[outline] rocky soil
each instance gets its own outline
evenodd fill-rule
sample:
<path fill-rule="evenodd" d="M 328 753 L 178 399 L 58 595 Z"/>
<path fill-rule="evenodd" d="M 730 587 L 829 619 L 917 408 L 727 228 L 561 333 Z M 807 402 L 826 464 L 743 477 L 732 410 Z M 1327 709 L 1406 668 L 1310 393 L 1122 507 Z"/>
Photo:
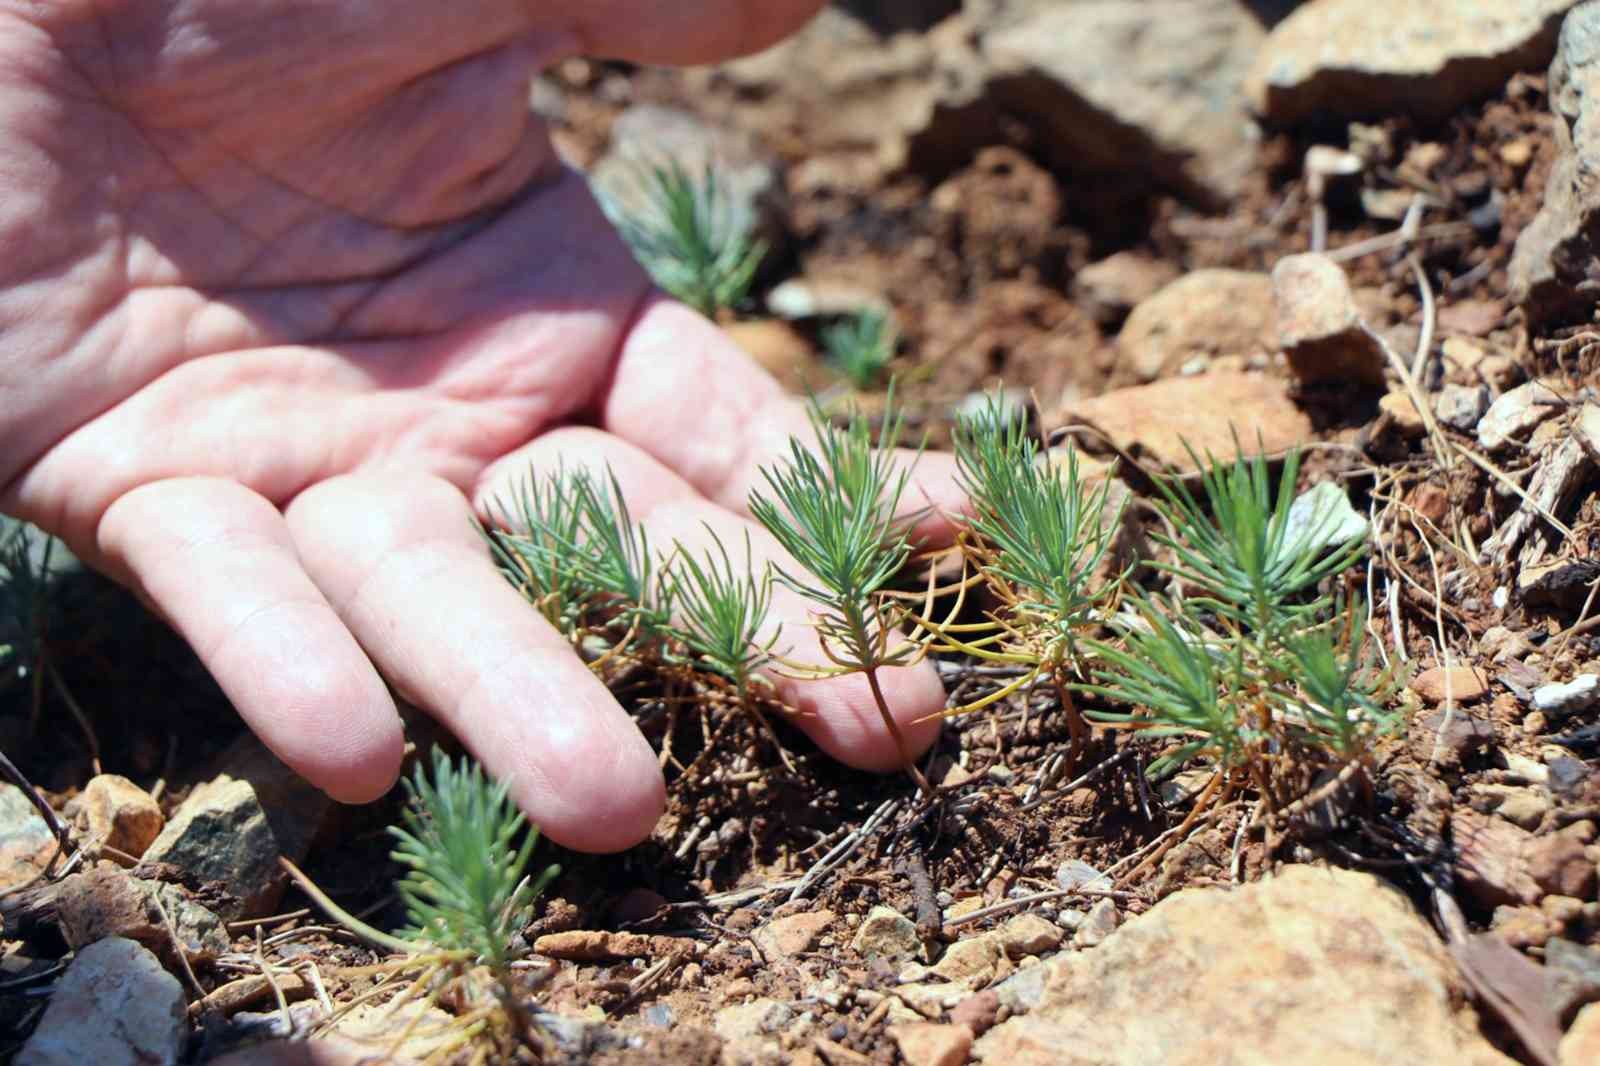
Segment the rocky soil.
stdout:
<path fill-rule="evenodd" d="M 819 352 L 819 329 L 854 309 L 889 309 L 901 337 L 894 368 L 914 422 L 937 445 L 976 392 L 1000 386 L 1049 434 L 1116 468 L 1140 541 L 1154 474 L 1193 472 L 1190 451 L 1307 448 L 1303 482 L 1337 482 L 1369 522 L 1374 554 L 1358 574 L 1385 657 L 1405 678 L 1406 729 L 1383 744 L 1369 795 L 1332 792 L 1278 824 L 1247 795 L 1193 824 L 1195 774 L 1149 783 L 1141 772 L 1160 745 L 1108 730 L 1070 767 L 1060 707 L 1026 694 L 951 724 L 927 765 L 943 802 L 922 806 L 908 783 L 839 769 L 780 722 L 792 770 L 744 718 L 713 712 L 672 724 L 643 701 L 640 726 L 670 753 L 671 807 L 650 842 L 621 857 L 554 856 L 566 867 L 528 931 L 526 984 L 553 1061 L 612 1063 L 1043 1064 L 1452 1062 L 1577 1066 L 1600 1057 L 1600 314 L 1600 0 L 844 0 L 771 52 L 710 68 L 669 72 L 573 59 L 540 80 L 531 100 L 571 162 L 621 197 L 638 159 L 715 164 L 771 245 L 752 309 L 726 328 L 795 390 L 847 391 Z M 0 1052 L 22 1063 L 469 1061 L 450 1025 L 468 1007 L 447 997 L 392 1009 L 374 950 L 324 920 L 278 863 L 288 857 L 344 907 L 381 926 L 400 922 L 383 828 L 396 807 L 335 808 L 248 740 L 176 639 L 119 592 L 68 564 L 52 580 L 44 645 L 61 681 L 0 688 L 0 741 L 71 836 L 68 855 L 26 791 L 0 786 Z M 968 662 L 942 664 L 954 704 L 995 686 Z"/>

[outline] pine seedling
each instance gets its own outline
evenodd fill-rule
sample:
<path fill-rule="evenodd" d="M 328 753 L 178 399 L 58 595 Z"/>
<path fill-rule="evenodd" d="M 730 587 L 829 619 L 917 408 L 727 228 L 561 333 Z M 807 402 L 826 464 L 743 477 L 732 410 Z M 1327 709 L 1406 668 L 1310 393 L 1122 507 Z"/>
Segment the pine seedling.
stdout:
<path fill-rule="evenodd" d="M 969 526 L 994 548 L 980 569 L 1011 606 L 1011 622 L 1017 631 L 1045 631 L 1047 648 L 1042 658 L 1057 662 L 1076 655 L 1075 635 L 1094 622 L 1094 611 L 1115 591 L 1115 582 L 1095 586 L 1092 579 L 1112 546 L 1112 531 L 1121 514 L 1107 514 L 1111 478 L 1105 477 L 1096 491 L 1087 490 L 1073 445 L 1067 444 L 1061 464 L 1042 464 L 1037 446 L 1022 420 L 1007 419 L 998 399 L 992 398 L 987 408 L 958 422 L 955 432 L 955 452 L 962 483 L 974 506 Z"/>
<path fill-rule="evenodd" d="M 588 549 L 581 532 L 584 514 L 578 502 L 578 475 L 560 466 L 542 477 L 532 470 L 514 498 L 515 511 L 497 502 L 490 509 L 494 526 L 480 528 L 503 575 L 528 599 L 550 623 L 570 638 L 576 635 L 580 618 L 596 591 L 588 584 L 583 558 Z"/>
<path fill-rule="evenodd" d="M 1329 545 L 1321 530 L 1293 530 L 1290 519 L 1300 458 L 1297 449 L 1286 456 L 1276 493 L 1272 489 L 1266 458 L 1259 454 L 1247 461 L 1241 451 L 1231 464 L 1201 464 L 1191 449 L 1190 455 L 1203 470 L 1204 507 L 1179 480 L 1157 482 L 1164 499 L 1158 505 L 1178 537 L 1159 534 L 1155 538 L 1174 552 L 1175 562 L 1153 564 L 1204 590 L 1196 604 L 1254 632 L 1260 641 L 1271 642 L 1281 631 L 1301 626 L 1329 605 L 1323 598 L 1304 602 L 1305 594 L 1326 578 L 1353 564 L 1365 550 L 1359 538 Z M 1320 522 L 1332 522 L 1331 513 L 1323 513 Z"/>
<path fill-rule="evenodd" d="M 1347 603 L 1330 624 L 1290 636 L 1286 641 L 1286 653 L 1280 653 L 1272 663 L 1273 672 L 1286 681 L 1280 692 L 1279 714 L 1300 748 L 1329 751 L 1348 763 L 1364 758 L 1374 738 L 1391 732 L 1400 725 L 1401 716 L 1384 705 L 1392 687 L 1388 673 L 1376 671 L 1368 660 L 1365 629 L 1360 623 L 1363 606 L 1359 600 Z"/>
<path fill-rule="evenodd" d="M 1070 683 L 1079 673 L 1078 635 L 1096 624 L 1104 604 L 1115 595 L 1121 578 L 1106 579 L 1098 572 L 1113 544 L 1113 533 L 1121 513 L 1109 514 L 1110 477 L 1091 492 L 1081 476 L 1075 449 L 1068 445 L 1061 463 L 1045 464 L 1024 420 L 1009 417 L 1000 396 L 991 396 L 983 408 L 958 420 L 954 435 L 959 476 L 973 506 L 968 528 L 978 536 L 963 540 L 963 551 L 974 562 L 999 606 L 985 622 L 942 626 L 920 618 L 919 624 L 938 635 L 944 648 L 990 662 L 1027 668 L 1011 683 L 947 714 L 971 713 L 1032 685 L 1043 673 L 1054 683 L 1072 737 L 1069 758 L 1076 758 L 1088 740 L 1088 730 L 1072 697 Z"/>
<path fill-rule="evenodd" d="M 506 507 L 498 504 L 491 514 L 498 527 L 483 530 L 503 574 L 559 629 L 575 638 L 597 611 L 604 616 L 600 622 L 628 633 L 623 644 L 639 634 L 658 641 L 670 634 L 672 587 L 660 581 L 645 530 L 634 523 L 614 474 L 607 468 L 603 477 L 587 470 L 569 471 L 559 468 L 542 478 L 532 474 L 517 496 L 515 518 L 508 521 Z"/>
<path fill-rule="evenodd" d="M 875 388 L 883 382 L 895 351 L 895 336 L 887 313 L 876 310 L 864 310 L 822 329 L 820 339 L 829 360 L 856 390 L 865 391 Z"/>
<path fill-rule="evenodd" d="M 1233 767 L 1244 757 L 1247 733 L 1232 699 L 1240 674 L 1239 649 L 1222 649 L 1210 644 L 1211 636 L 1180 613 L 1162 611 L 1155 601 L 1147 599 L 1135 603 L 1137 623 L 1129 627 L 1123 646 L 1096 645 L 1099 660 L 1105 665 L 1095 671 L 1095 684 L 1082 685 L 1082 689 L 1138 708 L 1131 712 L 1098 711 L 1093 716 L 1099 720 L 1144 726 L 1151 735 L 1185 737 L 1185 743 L 1150 766 L 1150 776 L 1160 776 L 1203 752 L 1225 767 Z"/>
<path fill-rule="evenodd" d="M 533 902 L 560 871 L 558 866 L 547 867 L 535 880 L 524 872 L 539 835 L 509 798 L 508 784 L 489 781 L 481 766 L 464 758 L 459 766 L 436 747 L 430 776 L 419 761 L 412 778 L 405 782 L 408 799 L 401 825 L 389 828 L 397 843 L 391 857 L 408 870 L 397 886 L 410 923 L 403 938 L 448 952 L 462 952 L 488 967 L 509 991 L 510 963 L 515 960 L 514 937 L 529 923 Z"/>
<path fill-rule="evenodd" d="M 772 589 L 771 568 L 763 568 L 758 578 L 753 567 L 750 540 L 746 535 L 744 569 L 736 569 L 722 540 L 711 533 L 715 551 L 707 551 L 699 560 L 680 547 L 666 568 L 666 578 L 679 619 L 674 629 L 677 636 L 705 668 L 733 683 L 740 703 L 748 705 L 750 684 L 756 673 L 771 661 L 780 628 L 764 633 Z"/>
<path fill-rule="evenodd" d="M 715 318 L 742 305 L 766 251 L 764 243 L 752 237 L 753 221 L 730 196 L 709 164 L 698 178 L 675 161 L 649 167 L 641 176 L 649 207 L 634 214 L 614 200 L 602 197 L 603 206 L 640 263 L 663 289 L 706 316 Z"/>
<path fill-rule="evenodd" d="M 912 760 L 901 732 L 887 706 L 877 675 L 881 668 L 910 662 L 921 649 L 911 644 L 890 648 L 892 622 L 879 594 L 910 557 L 909 522 L 896 514 L 911 472 L 898 467 L 892 452 L 903 430 L 903 415 L 895 409 L 891 386 L 879 443 L 874 447 L 867 419 L 857 411 L 842 430 L 829 422 L 813 399 L 808 411 L 817 450 L 791 437 L 789 458 L 781 465 L 761 468 L 767 491 L 753 490 L 749 498 L 750 511 L 798 563 L 800 568 L 776 567 L 776 579 L 819 606 L 816 623 L 824 653 L 838 673 L 861 672 L 865 677 L 885 726 L 896 744 L 903 765 L 926 795 L 932 791 Z"/>
<path fill-rule="evenodd" d="M 617 479 L 608 466 L 603 480 L 596 476 L 581 476 L 576 481 L 577 505 L 582 515 L 583 548 L 578 564 L 583 580 L 610 600 L 620 619 L 632 629 L 658 640 L 671 634 L 672 586 L 659 580 L 645 529 L 633 521 Z"/>
<path fill-rule="evenodd" d="M 1387 684 L 1368 669 L 1358 607 L 1318 591 L 1318 586 L 1361 557 L 1364 526 L 1336 487 L 1320 486 L 1295 500 L 1298 453 L 1289 453 L 1275 491 L 1263 456 L 1210 467 L 1202 476 L 1205 506 L 1179 482 L 1163 485 L 1162 511 L 1172 533 L 1157 538 L 1171 549 L 1175 561 L 1150 564 L 1201 590 L 1179 602 L 1144 599 L 1118 645 L 1090 644 L 1101 665 L 1086 690 L 1132 706 L 1128 712 L 1097 710 L 1090 716 L 1184 739 L 1150 769 L 1159 774 L 1194 756 L 1208 756 L 1216 771 L 1189 820 L 1199 816 L 1220 784 L 1222 803 L 1245 783 L 1253 783 L 1269 810 L 1283 811 L 1307 771 L 1342 761 L 1341 779 L 1363 772 L 1372 737 L 1395 722 L 1379 705 Z"/>

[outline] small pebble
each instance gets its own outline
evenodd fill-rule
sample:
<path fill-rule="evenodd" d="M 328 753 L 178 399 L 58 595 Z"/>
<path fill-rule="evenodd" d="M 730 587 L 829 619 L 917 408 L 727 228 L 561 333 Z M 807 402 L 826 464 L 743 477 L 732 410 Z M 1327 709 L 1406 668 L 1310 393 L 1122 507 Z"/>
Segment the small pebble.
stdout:
<path fill-rule="evenodd" d="M 1583 674 L 1566 683 L 1554 683 L 1543 685 L 1534 690 L 1533 699 L 1535 707 L 1549 718 L 1561 718 L 1588 709 L 1600 701 L 1600 674 Z"/>
<path fill-rule="evenodd" d="M 1559 756 L 1549 761 L 1549 786 L 1553 793 L 1562 796 L 1576 795 L 1587 782 L 1589 771 L 1583 762 L 1569 756 Z"/>

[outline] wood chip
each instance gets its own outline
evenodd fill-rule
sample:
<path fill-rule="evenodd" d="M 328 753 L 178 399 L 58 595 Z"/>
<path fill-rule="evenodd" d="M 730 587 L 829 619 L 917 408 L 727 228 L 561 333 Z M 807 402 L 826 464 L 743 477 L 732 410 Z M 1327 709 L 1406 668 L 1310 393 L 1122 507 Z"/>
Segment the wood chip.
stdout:
<path fill-rule="evenodd" d="M 1575 435 L 1569 435 L 1542 464 L 1533 477 L 1527 493 L 1534 506 L 1527 502 L 1503 524 L 1484 546 L 1484 559 L 1494 566 L 1505 566 L 1538 522 L 1540 510 L 1553 514 L 1561 511 L 1594 470 L 1595 462 Z M 1547 534 L 1530 539 L 1519 560 L 1523 566 L 1535 565 L 1549 554 L 1554 545 Z"/>
<path fill-rule="evenodd" d="M 536 939 L 533 946 L 534 953 L 557 959 L 585 962 L 676 955 L 699 958 L 703 945 L 698 941 L 684 937 L 653 936 L 635 933 L 585 930 L 576 930 L 547 934 Z"/>

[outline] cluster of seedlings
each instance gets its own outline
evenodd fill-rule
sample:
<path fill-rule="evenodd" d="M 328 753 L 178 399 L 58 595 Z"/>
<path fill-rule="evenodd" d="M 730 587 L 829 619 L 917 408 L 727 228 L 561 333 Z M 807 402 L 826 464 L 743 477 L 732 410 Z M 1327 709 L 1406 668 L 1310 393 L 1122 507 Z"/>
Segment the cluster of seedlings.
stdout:
<path fill-rule="evenodd" d="M 1157 479 L 1158 555 L 1139 571 L 1115 572 L 1109 473 L 1091 488 L 1072 449 L 1048 458 L 1024 426 L 996 402 L 956 426 L 955 453 L 973 509 L 957 542 L 968 572 L 943 622 L 887 586 L 913 552 L 894 510 L 906 482 L 871 446 L 862 419 L 838 430 L 814 410 L 817 453 L 796 441 L 787 468 L 766 473 L 770 495 L 753 496 L 750 509 L 808 573 L 776 575 L 815 603 L 829 669 L 866 672 L 928 654 L 956 655 L 1014 673 L 1008 682 L 948 714 L 975 712 L 1046 683 L 1056 695 L 1071 734 L 1070 760 L 1084 753 L 1089 721 L 1170 738 L 1173 746 L 1150 769 L 1160 775 L 1198 757 L 1214 770 L 1197 809 L 1253 786 L 1267 813 L 1289 807 L 1330 769 L 1365 778 L 1372 739 L 1397 725 L 1385 708 L 1393 680 L 1369 660 L 1363 603 L 1333 586 L 1365 553 L 1366 530 L 1335 485 L 1324 485 L 1297 499 L 1298 456 L 1287 456 L 1275 488 L 1264 458 L 1204 463 L 1198 498 L 1182 481 Z M 651 209 L 638 216 L 612 211 L 640 262 L 663 287 L 713 317 L 728 318 L 744 303 L 763 249 L 710 167 L 698 177 L 674 165 L 648 168 Z M 887 376 L 897 343 L 889 316 L 869 310 L 826 327 L 819 338 L 837 372 L 858 391 L 880 386 Z M 523 521 L 536 539 L 573 546 L 579 538 Z M 890 414 L 880 430 L 884 450 L 895 445 L 904 427 Z M 494 536 L 503 565 L 517 542 L 503 532 Z M 964 599 L 976 587 L 980 618 L 969 618 Z M 894 647 L 885 636 L 898 626 L 915 635 Z M 590 541 L 617 540 L 616 532 L 595 528 Z M 859 494 L 870 487 L 880 495 L 877 510 Z M 1079 708 L 1074 693 L 1110 706 Z M 770 644 L 759 647 L 763 664 L 773 658 Z"/>
<path fill-rule="evenodd" d="M 1195 494 L 1180 480 L 1161 481 L 1155 558 L 1118 569 L 1112 540 L 1120 517 L 1106 478 L 1087 478 L 1071 446 L 1054 456 L 997 404 L 962 421 L 955 436 L 959 468 L 972 505 L 954 544 L 962 572 L 943 587 L 903 588 L 896 581 L 919 554 L 903 504 L 911 469 L 896 451 L 904 426 L 891 404 L 877 429 L 859 413 L 839 425 L 811 406 L 813 440 L 795 440 L 751 495 L 749 509 L 794 561 L 759 571 L 719 543 L 697 556 L 678 545 L 657 553 L 631 517 L 614 478 L 564 467 L 538 474 L 482 530 L 505 577 L 605 675 L 622 665 L 656 670 L 692 697 L 762 715 L 785 712 L 768 678 L 774 669 L 810 676 L 863 673 L 891 732 L 896 731 L 877 682 L 878 671 L 933 655 L 998 666 L 992 691 L 945 714 L 968 714 L 1042 687 L 1068 719 L 1073 755 L 1082 754 L 1094 724 L 1160 738 L 1152 776 L 1198 761 L 1210 772 L 1190 821 L 1237 793 L 1253 789 L 1263 812 L 1283 811 L 1329 780 L 1368 782 L 1373 740 L 1398 724 L 1387 708 L 1391 678 L 1367 657 L 1363 607 L 1340 582 L 1364 552 L 1364 530 L 1335 485 L 1295 495 L 1298 459 L 1289 455 L 1275 480 L 1261 457 L 1209 465 Z M 413 926 L 398 938 L 345 922 L 404 958 L 392 964 L 415 992 L 479 988 L 459 1033 L 500 1048 L 532 1039 L 534 1018 L 516 1004 L 527 975 L 516 968 L 516 934 L 552 869 L 535 879 L 525 871 L 536 832 L 481 769 L 435 754 L 430 778 L 418 768 L 394 858 L 408 870 L 400 886 Z M 780 631 L 765 619 L 775 581 L 810 599 L 825 663 L 797 663 L 784 656 Z M 940 798 L 907 756 L 905 765 L 930 803 Z"/>
<path fill-rule="evenodd" d="M 903 502 L 911 468 L 895 458 L 904 424 L 891 402 L 877 430 L 859 413 L 839 425 L 811 405 L 811 441 L 793 440 L 786 459 L 766 469 L 748 508 L 794 562 L 753 574 L 720 544 L 699 558 L 679 545 L 655 555 L 610 478 L 562 468 L 536 476 L 484 532 L 504 575 L 595 663 L 654 666 L 698 699 L 737 706 L 756 715 L 784 711 L 767 679 L 774 670 L 809 677 L 863 673 L 891 736 L 901 738 L 880 691 L 878 672 L 932 655 L 988 664 L 1002 683 L 946 715 L 973 713 L 1044 685 L 1054 693 L 1071 735 L 1070 761 L 1084 754 L 1093 722 L 1171 741 L 1150 771 L 1161 775 L 1197 759 L 1214 771 L 1205 799 L 1253 787 L 1269 814 L 1294 803 L 1325 770 L 1364 773 L 1373 739 L 1396 724 L 1385 708 L 1391 679 L 1369 659 L 1363 606 L 1338 580 L 1364 553 L 1364 526 L 1332 484 L 1295 497 L 1298 457 L 1289 455 L 1275 484 L 1261 457 L 1206 466 L 1198 497 L 1180 480 L 1160 481 L 1158 550 L 1151 561 L 1118 571 L 1112 546 L 1121 515 L 1112 503 L 1110 477 L 1086 478 L 1072 446 L 1050 454 L 997 404 L 959 422 L 955 455 L 972 507 L 956 539 L 963 575 L 947 587 L 908 592 L 895 583 L 916 552 Z M 809 600 L 825 663 L 799 663 L 785 656 L 780 631 L 764 620 L 774 580 Z M 925 794 L 932 792 L 901 742 L 903 763 Z"/>

